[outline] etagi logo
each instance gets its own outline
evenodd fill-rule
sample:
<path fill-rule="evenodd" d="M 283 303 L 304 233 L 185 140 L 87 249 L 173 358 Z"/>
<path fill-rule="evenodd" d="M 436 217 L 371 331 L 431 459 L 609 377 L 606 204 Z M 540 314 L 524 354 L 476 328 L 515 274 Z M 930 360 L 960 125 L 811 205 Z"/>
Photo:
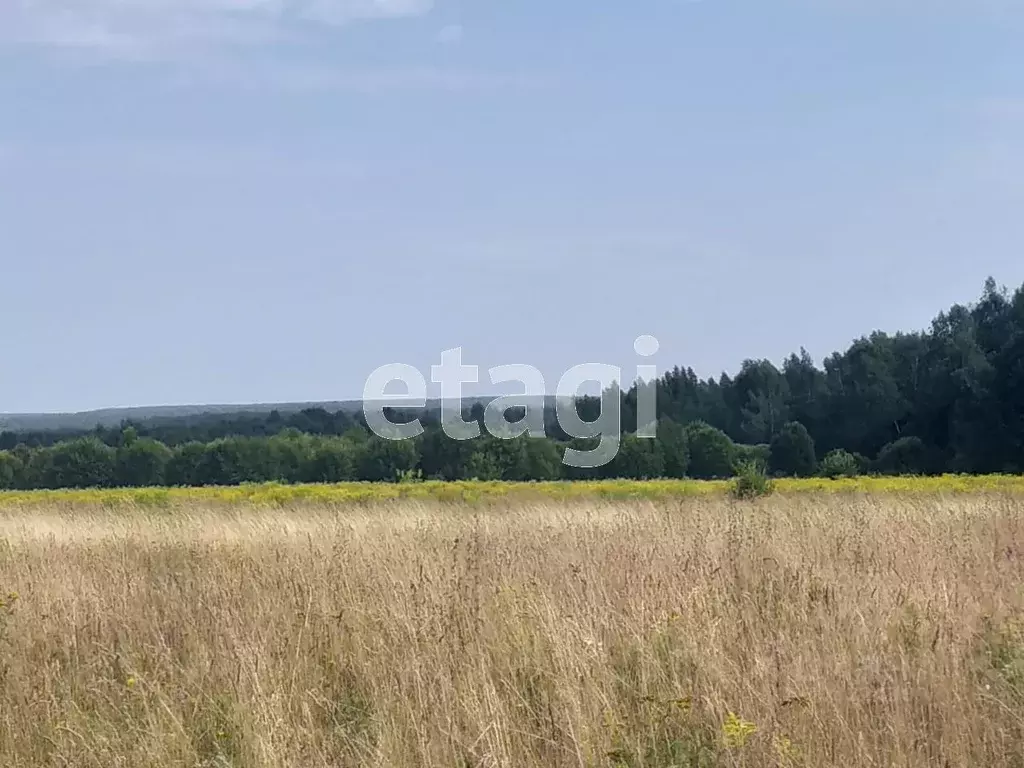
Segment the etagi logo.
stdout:
<path fill-rule="evenodd" d="M 617 366 L 599 363 L 584 363 L 572 367 L 562 375 L 555 390 L 555 416 L 560 429 L 573 438 L 599 438 L 598 446 L 588 451 L 566 449 L 562 463 L 579 468 L 596 468 L 609 464 L 618 453 L 621 433 L 621 416 L 618 384 L 622 381 L 622 370 Z M 484 426 L 490 435 L 503 439 L 514 439 L 522 436 L 545 437 L 544 401 L 548 392 L 543 375 L 536 367 L 526 364 L 511 364 L 489 368 L 488 373 L 491 385 L 519 382 L 524 388 L 521 394 L 496 397 L 485 407 Z M 363 393 L 363 412 L 368 426 L 376 435 L 389 440 L 412 439 L 422 434 L 424 429 L 419 419 L 401 424 L 390 421 L 385 413 L 388 407 L 425 408 L 427 398 L 425 376 L 411 364 L 391 363 L 375 370 L 366 380 Z M 481 436 L 480 423 L 463 419 L 463 384 L 480 384 L 478 365 L 464 365 L 460 347 L 443 351 L 440 365 L 431 366 L 431 382 L 440 385 L 441 429 L 453 440 L 469 440 Z M 637 416 L 638 438 L 656 438 L 656 386 L 638 387 Z M 600 414 L 596 420 L 587 423 L 578 415 L 575 403 L 585 385 L 593 383 L 600 385 Z M 661 346 L 655 337 L 643 334 L 634 341 L 634 350 L 639 357 L 652 358 Z M 656 365 L 637 364 L 636 380 L 653 381 L 657 375 Z M 405 383 L 406 394 L 390 395 L 385 391 L 392 382 Z M 515 422 L 508 421 L 504 415 L 510 408 L 525 412 L 525 417 Z"/>

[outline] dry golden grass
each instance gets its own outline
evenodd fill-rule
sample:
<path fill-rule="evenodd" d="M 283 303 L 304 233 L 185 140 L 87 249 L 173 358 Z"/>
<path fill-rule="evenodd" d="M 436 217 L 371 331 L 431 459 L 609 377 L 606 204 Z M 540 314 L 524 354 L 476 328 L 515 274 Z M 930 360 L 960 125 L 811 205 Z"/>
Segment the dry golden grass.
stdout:
<path fill-rule="evenodd" d="M 356 508 L 307 506 L 273 511 L 183 506 L 149 512 L 62 508 L 0 511 L 0 597 L 0 670 L 0 766 L 295 766 L 516 766 L 964 766 L 1024 766 L 1024 506 L 1012 495 L 846 496 L 808 494 L 739 505 L 721 497 L 629 502 L 543 501 L 474 506 L 408 501 Z"/>

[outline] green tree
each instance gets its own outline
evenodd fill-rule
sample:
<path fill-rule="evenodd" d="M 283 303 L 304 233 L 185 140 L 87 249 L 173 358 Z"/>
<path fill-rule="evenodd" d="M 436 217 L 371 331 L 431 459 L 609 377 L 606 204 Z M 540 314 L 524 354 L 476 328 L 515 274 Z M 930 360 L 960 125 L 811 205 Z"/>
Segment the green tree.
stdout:
<path fill-rule="evenodd" d="M 148 438 L 138 438 L 122 442 L 122 446 L 117 450 L 115 480 L 116 484 L 123 487 L 153 487 L 163 485 L 166 481 L 166 469 L 172 455 L 171 450 L 158 441 Z"/>
<path fill-rule="evenodd" d="M 627 434 L 621 438 L 618 452 L 613 460 L 603 468 L 604 477 L 642 480 L 659 478 L 665 475 L 665 461 L 656 439 L 640 438 L 633 434 Z"/>
<path fill-rule="evenodd" d="M 129 446 L 136 441 L 139 437 L 136 427 L 130 424 L 126 424 L 122 427 L 120 436 L 118 440 L 118 447 L 125 447 Z"/>
<path fill-rule="evenodd" d="M 798 422 L 787 422 L 771 442 L 769 468 L 775 474 L 800 477 L 809 477 L 816 473 L 817 465 L 814 442 L 807 429 Z"/>
<path fill-rule="evenodd" d="M 231 437 L 217 440 L 205 445 L 205 449 L 197 470 L 200 484 L 226 486 L 283 479 L 281 470 L 266 438 Z"/>
<path fill-rule="evenodd" d="M 787 417 L 789 392 L 787 380 L 773 364 L 766 360 L 756 361 L 746 360 L 732 385 L 735 399 L 740 407 L 741 429 L 745 439 L 755 443 L 767 443 L 779 432 Z"/>
<path fill-rule="evenodd" d="M 663 469 L 665 477 L 674 478 L 681 478 L 686 477 L 690 462 L 690 450 L 686 429 L 670 418 L 662 418 L 657 425 L 657 440 L 663 460 Z"/>
<path fill-rule="evenodd" d="M 401 474 L 418 468 L 419 456 L 417 441 L 410 439 L 390 440 L 373 435 L 360 446 L 360 455 L 358 459 L 359 473 L 362 480 L 377 482 L 383 481 L 396 482 Z"/>
<path fill-rule="evenodd" d="M 23 443 L 19 443 L 11 452 L 14 457 L 20 464 L 21 469 L 20 475 L 16 480 L 16 488 L 24 490 L 47 488 L 44 478 L 45 465 L 48 459 L 48 450 L 39 448 L 30 448 Z"/>
<path fill-rule="evenodd" d="M 308 476 L 315 449 L 315 440 L 291 427 L 264 441 L 269 454 L 264 463 L 264 468 L 275 476 L 270 478 L 290 483 L 302 482 Z"/>
<path fill-rule="evenodd" d="M 599 467 L 578 467 L 562 463 L 562 474 L 565 479 L 575 481 L 597 480 L 602 476 L 603 468 Z M 561 446 L 563 459 L 565 447 L 582 452 L 591 452 L 599 445 L 600 438 L 594 437 L 574 438 Z"/>
<path fill-rule="evenodd" d="M 804 424 L 812 435 L 821 434 L 827 430 L 825 419 L 829 393 L 827 381 L 823 372 L 816 367 L 808 352 L 802 348 L 799 355 L 794 354 L 785 360 L 783 367 L 783 374 L 787 382 L 788 398 L 787 406 L 790 419 Z"/>
<path fill-rule="evenodd" d="M 882 474 L 893 475 L 923 475 L 930 474 L 935 471 L 935 459 L 924 442 L 919 437 L 910 436 L 902 438 L 884 446 L 878 455 L 873 466 L 876 471 Z"/>
<path fill-rule="evenodd" d="M 206 445 L 199 442 L 188 442 L 175 448 L 169 460 L 165 470 L 166 480 L 169 486 L 192 487 L 198 487 L 206 484 L 202 471 L 203 462 L 206 454 Z"/>
<path fill-rule="evenodd" d="M 348 481 L 356 479 L 356 450 L 351 440 L 343 438 L 327 438 L 317 441 L 314 445 L 305 472 L 304 480 L 308 482 L 327 483 L 335 483 Z"/>
<path fill-rule="evenodd" d="M 45 487 L 52 488 L 94 488 L 109 487 L 114 484 L 116 467 L 116 451 L 96 438 L 90 437 L 59 443 L 43 451 L 42 480 Z"/>
<path fill-rule="evenodd" d="M 483 441 L 484 437 L 468 440 L 457 440 L 450 437 L 438 426 L 430 426 L 417 440 L 420 457 L 420 464 L 424 477 L 449 481 L 466 479 L 471 457 L 477 450 L 478 439 Z"/>
<path fill-rule="evenodd" d="M 700 479 L 710 479 L 727 478 L 732 477 L 737 454 L 735 446 L 731 439 L 722 431 L 702 422 L 696 422 L 688 425 L 686 429 L 690 453 L 690 462 L 689 473 L 692 477 Z"/>
<path fill-rule="evenodd" d="M 467 441 L 474 449 L 469 456 L 464 472 L 466 478 L 485 481 L 502 479 L 505 468 L 505 455 L 507 451 L 503 450 L 505 441 L 500 439 L 488 436 L 483 436 Z"/>
<path fill-rule="evenodd" d="M 24 470 L 24 466 L 21 460 L 14 454 L 8 451 L 2 451 L 0 454 L 0 490 L 12 490 L 18 488 Z"/>
<path fill-rule="evenodd" d="M 562 474 L 562 454 L 558 446 L 554 441 L 547 438 L 521 437 L 520 440 L 524 441 L 525 451 L 526 470 L 520 479 L 524 480 L 547 481 L 557 480 Z"/>
<path fill-rule="evenodd" d="M 898 434 L 898 427 L 907 417 L 910 407 L 900 388 L 897 376 L 898 365 L 892 339 L 885 334 L 875 333 L 871 337 L 858 340 L 843 354 L 836 353 L 824 363 L 829 389 L 828 418 L 837 426 L 826 445 L 830 448 L 843 447 L 848 450 L 872 455 Z"/>

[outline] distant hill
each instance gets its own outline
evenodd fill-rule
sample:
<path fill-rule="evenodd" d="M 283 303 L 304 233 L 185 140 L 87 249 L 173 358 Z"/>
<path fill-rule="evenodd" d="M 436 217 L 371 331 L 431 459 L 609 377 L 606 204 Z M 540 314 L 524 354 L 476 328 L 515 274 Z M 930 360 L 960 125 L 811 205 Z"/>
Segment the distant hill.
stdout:
<path fill-rule="evenodd" d="M 339 401 L 243 404 L 220 404 L 110 408 L 71 413 L 25 414 L 0 414 L 0 432 L 53 431 L 90 431 L 98 426 L 109 427 L 119 427 L 124 421 L 141 422 L 167 422 L 206 416 L 259 415 L 277 411 L 285 415 L 312 408 L 321 408 L 332 413 L 340 412 L 356 413 L 362 409 L 362 400 Z M 478 402 L 487 403 L 493 398 L 489 397 L 466 397 L 463 402 L 466 407 Z M 428 410 L 438 408 L 439 400 L 428 400 L 426 406 Z M 549 405 L 554 401 L 550 398 L 546 398 Z"/>
<path fill-rule="evenodd" d="M 356 412 L 361 408 L 361 400 L 347 401 L 263 404 L 156 406 L 112 408 L 72 413 L 32 414 L 0 414 L 0 430 L 13 431 L 38 430 L 91 430 L 97 426 L 114 427 L 127 420 L 138 422 L 159 419 L 177 419 L 212 414 L 228 415 L 245 413 L 262 414 L 277 410 L 283 414 L 297 412 L 309 408 L 323 408 L 331 412 L 343 411 Z"/>

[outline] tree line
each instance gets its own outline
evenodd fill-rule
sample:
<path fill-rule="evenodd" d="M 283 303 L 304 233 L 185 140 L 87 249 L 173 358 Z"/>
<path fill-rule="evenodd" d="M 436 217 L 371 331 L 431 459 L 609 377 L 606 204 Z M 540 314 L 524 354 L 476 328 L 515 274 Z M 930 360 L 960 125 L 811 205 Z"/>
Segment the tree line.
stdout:
<path fill-rule="evenodd" d="M 891 335 L 879 331 L 855 341 L 845 352 L 831 354 L 818 369 L 804 350 L 787 358 L 780 369 L 767 360 L 746 360 L 737 376 L 700 381 L 691 370 L 676 369 L 657 382 L 660 413 L 683 423 L 700 419 L 719 428 L 735 440 L 748 443 L 770 442 L 787 423 L 798 422 L 806 428 L 820 454 L 840 449 L 891 464 L 904 464 L 916 473 L 1019 473 L 1024 471 L 1024 285 L 1012 294 L 987 280 L 980 300 L 970 306 L 956 305 L 938 315 L 926 331 Z"/>
<path fill-rule="evenodd" d="M 566 446 L 589 451 L 594 441 L 585 439 L 563 442 L 549 437 L 504 439 L 488 436 L 463 441 L 451 439 L 437 426 L 429 426 L 419 438 L 397 441 L 383 439 L 356 425 L 341 436 L 316 436 L 290 429 L 270 437 L 226 437 L 207 442 L 188 442 L 172 447 L 152 438 L 140 437 L 132 426 L 124 428 L 113 446 L 92 435 L 32 448 L 24 444 L 0 453 L 0 489 L 13 489 L 235 485 L 249 482 L 322 483 L 350 481 L 394 482 L 413 479 L 534 481 L 568 479 L 692 477 L 705 479 L 730 477 L 745 460 L 765 463 L 780 474 L 807 475 L 819 470 L 810 436 L 797 424 L 789 424 L 769 446 L 746 446 L 734 443 L 724 432 L 699 421 L 683 426 L 669 420 L 661 424 L 656 440 L 622 435 L 619 452 L 611 463 L 596 469 L 577 469 L 562 463 Z M 858 467 L 855 457 L 848 456 L 837 474 L 856 474 L 869 467 Z"/>
<path fill-rule="evenodd" d="M 564 466 L 561 458 L 566 447 L 590 448 L 594 441 L 575 440 L 560 430 L 550 404 L 545 415 L 549 437 L 505 440 L 487 436 L 468 441 L 454 441 L 442 432 L 437 412 L 419 412 L 427 431 L 414 441 L 387 441 L 370 433 L 361 414 L 312 408 L 294 413 L 207 415 L 145 421 L 89 431 L 0 433 L 0 489 L 166 485 L 201 486 L 277 480 L 286 482 L 393 481 L 404 478 L 540 480 L 589 478 L 728 477 L 744 461 L 760 462 L 776 475 L 928 474 L 1024 472 L 1024 286 L 1011 293 L 989 279 L 978 302 L 942 311 L 925 331 L 891 335 L 876 331 L 830 356 L 818 368 L 804 349 L 788 357 L 779 368 L 769 360 L 746 360 L 736 376 L 700 379 L 691 368 L 675 368 L 658 379 L 611 393 L 620 400 L 623 430 L 618 456 L 604 468 L 585 470 Z M 658 408 L 658 439 L 637 439 L 636 408 L 641 387 L 654 387 Z M 575 405 L 583 419 L 596 419 L 602 400 L 583 397 Z M 475 403 L 464 416 L 483 421 L 483 404 Z"/>

